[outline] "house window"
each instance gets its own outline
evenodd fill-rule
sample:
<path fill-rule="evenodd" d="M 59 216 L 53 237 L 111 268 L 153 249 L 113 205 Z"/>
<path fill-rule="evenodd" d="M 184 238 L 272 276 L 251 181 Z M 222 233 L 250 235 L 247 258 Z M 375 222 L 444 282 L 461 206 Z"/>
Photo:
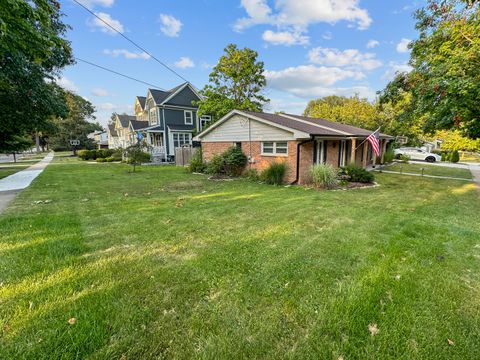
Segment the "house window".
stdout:
<path fill-rule="evenodd" d="M 190 145 L 191 143 L 191 133 L 174 133 L 172 134 L 173 140 L 174 148 L 182 147 L 184 145 Z"/>
<path fill-rule="evenodd" d="M 152 108 L 149 112 L 149 120 L 150 124 L 157 124 L 157 110 L 156 108 Z"/>
<path fill-rule="evenodd" d="M 262 142 L 262 155 L 288 155 L 288 142 L 284 141 L 286 142 Z"/>
<path fill-rule="evenodd" d="M 184 120 L 186 125 L 192 125 L 193 123 L 193 115 L 192 111 L 184 111 Z"/>
<path fill-rule="evenodd" d="M 202 115 L 200 119 L 200 130 L 203 130 L 209 124 L 211 120 L 211 116 L 209 115 Z"/>

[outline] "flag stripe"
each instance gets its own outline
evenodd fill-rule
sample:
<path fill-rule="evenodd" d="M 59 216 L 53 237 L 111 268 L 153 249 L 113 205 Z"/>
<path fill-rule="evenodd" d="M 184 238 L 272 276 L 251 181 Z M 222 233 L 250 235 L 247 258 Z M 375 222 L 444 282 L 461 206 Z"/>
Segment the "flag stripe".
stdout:
<path fill-rule="evenodd" d="M 369 142 L 372 147 L 372 149 L 376 156 L 379 156 L 380 154 L 380 145 L 378 137 L 379 137 L 379 129 L 378 129 L 367 137 L 367 141 Z"/>

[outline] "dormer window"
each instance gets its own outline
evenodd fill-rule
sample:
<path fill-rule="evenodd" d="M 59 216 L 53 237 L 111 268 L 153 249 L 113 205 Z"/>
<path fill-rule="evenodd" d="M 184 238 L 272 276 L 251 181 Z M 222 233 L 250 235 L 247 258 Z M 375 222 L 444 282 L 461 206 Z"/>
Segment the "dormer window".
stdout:
<path fill-rule="evenodd" d="M 188 110 L 184 111 L 184 123 L 187 125 L 193 125 L 193 112 L 191 111 L 186 111 Z"/>

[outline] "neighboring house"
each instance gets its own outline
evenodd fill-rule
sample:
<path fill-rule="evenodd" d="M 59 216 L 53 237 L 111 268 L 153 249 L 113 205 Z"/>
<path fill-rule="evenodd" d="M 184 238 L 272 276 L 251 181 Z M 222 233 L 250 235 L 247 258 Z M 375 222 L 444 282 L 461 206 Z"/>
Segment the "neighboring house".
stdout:
<path fill-rule="evenodd" d="M 97 130 L 87 136 L 89 138 L 93 140 L 96 144 L 98 149 L 108 148 L 108 136 L 107 131 L 103 130 Z"/>
<path fill-rule="evenodd" d="M 437 139 L 436 139 L 432 141 L 423 141 L 422 147 L 421 148 L 428 152 L 432 152 L 434 150 L 438 150 L 440 149 L 443 142 L 443 140 Z"/>
<path fill-rule="evenodd" d="M 120 143 L 117 131 L 115 129 L 115 124 L 109 124 L 107 127 L 108 144 L 108 148 L 111 149 L 115 149 L 120 148 Z"/>
<path fill-rule="evenodd" d="M 201 99 L 201 95 L 198 92 L 190 83 L 187 82 L 172 89 L 165 91 L 154 89 L 149 89 L 145 101 L 143 112 L 148 115 L 148 126 L 141 131 L 145 133 L 146 140 L 153 148 L 152 152 L 155 160 L 160 161 L 170 161 L 174 160 L 175 148 L 192 144 L 193 133 L 201 131 L 211 120 L 211 116 L 203 116 L 199 119 L 197 115 L 198 106 L 191 104 Z M 136 102 L 136 106 L 140 110 L 142 101 L 141 97 L 137 97 Z"/>
<path fill-rule="evenodd" d="M 197 114 L 198 106 L 192 104 L 202 97 L 190 83 L 187 82 L 167 91 L 155 89 L 148 89 L 147 96 L 136 96 L 134 107 L 135 115 L 116 115 L 114 126 L 108 133 L 108 141 L 116 147 L 125 148 L 137 142 L 139 131 L 143 136 L 146 142 L 151 146 L 153 159 L 157 162 L 170 162 L 174 160 L 175 148 L 192 145 L 193 134 L 202 131 L 211 121 L 211 116 L 205 115 L 199 118 Z"/>
<path fill-rule="evenodd" d="M 121 148 L 126 148 L 132 144 L 130 125 L 130 120 L 136 120 L 136 116 L 121 114 L 115 114 L 115 130 L 117 134 L 118 138 L 119 146 Z"/>
<path fill-rule="evenodd" d="M 248 157 L 250 168 L 260 171 L 266 168 L 270 163 L 281 161 L 286 162 L 288 166 L 287 179 L 289 183 L 304 183 L 310 167 L 315 164 L 330 164 L 336 167 L 344 166 L 353 163 L 364 168 L 373 163 L 374 159 L 371 147 L 367 141 L 361 144 L 372 131 L 325 120 L 287 114 L 273 114 L 234 110 L 196 136 L 195 140 L 201 141 L 204 160 L 208 161 L 215 155 L 221 153 L 231 146 L 239 146 Z M 382 163 L 388 140 L 394 140 L 389 136 L 381 133 L 380 138 Z"/>
<path fill-rule="evenodd" d="M 145 108 L 146 98 L 147 97 L 140 96 L 136 96 L 134 107 L 134 109 L 135 115 L 138 120 L 144 121 L 148 121 L 148 113 Z"/>

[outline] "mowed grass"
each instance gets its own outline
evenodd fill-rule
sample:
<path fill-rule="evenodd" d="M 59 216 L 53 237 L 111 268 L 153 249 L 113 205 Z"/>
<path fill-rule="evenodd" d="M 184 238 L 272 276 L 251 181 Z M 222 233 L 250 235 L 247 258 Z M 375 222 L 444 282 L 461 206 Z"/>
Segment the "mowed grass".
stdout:
<path fill-rule="evenodd" d="M 28 164 L 27 166 L 20 165 L 12 166 L 5 166 L 4 164 L 0 164 L 0 179 L 4 178 L 17 172 L 25 169 L 28 168 Z"/>
<path fill-rule="evenodd" d="M 0 218 L 0 359 L 160 359 L 165 358 L 240 359 L 254 358 L 279 359 L 480 359 L 480 194 L 472 183 L 382 174 L 376 174 L 380 187 L 347 191 L 317 191 L 294 187 L 277 187 L 243 181 L 215 182 L 174 167 L 142 167 L 138 173 L 129 173 L 129 166 L 121 164 L 87 164 L 66 158 L 56 160 L 14 202 Z M 52 200 L 48 203 L 34 204 L 39 200 Z"/>
<path fill-rule="evenodd" d="M 408 173 L 421 174 L 423 170 L 424 175 L 442 176 L 449 177 L 453 177 L 465 179 L 472 179 L 472 175 L 469 169 L 463 168 L 453 168 L 444 166 L 430 165 L 426 164 L 406 163 L 395 163 L 392 165 L 386 166 L 384 170 L 401 172 Z"/>

